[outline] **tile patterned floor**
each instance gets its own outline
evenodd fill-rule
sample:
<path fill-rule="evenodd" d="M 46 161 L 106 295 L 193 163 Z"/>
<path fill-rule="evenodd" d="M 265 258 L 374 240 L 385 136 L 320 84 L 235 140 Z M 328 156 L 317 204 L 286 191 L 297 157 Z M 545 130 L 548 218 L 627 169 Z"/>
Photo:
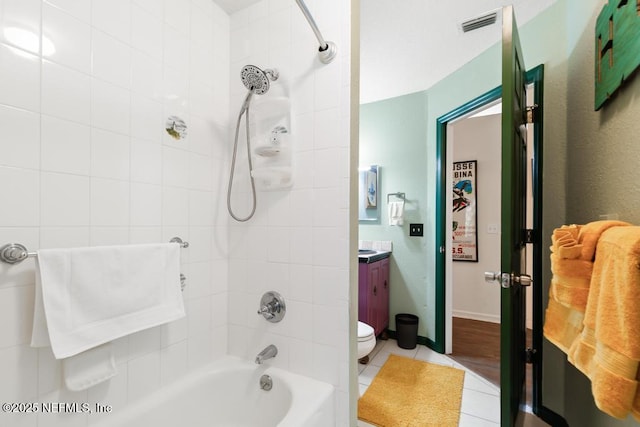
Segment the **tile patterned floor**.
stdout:
<path fill-rule="evenodd" d="M 386 341 L 379 340 L 374 350 L 370 355 L 370 362 L 366 365 L 359 364 L 359 383 L 360 395 L 363 394 L 390 354 L 394 354 L 438 364 L 455 367 L 466 371 L 463 392 L 461 408 L 460 426 L 467 427 L 498 427 L 500 423 L 500 390 L 496 386 L 444 355 L 437 353 L 425 346 L 418 345 L 416 349 L 408 350 L 400 348 L 395 340 L 390 339 Z M 358 421 L 358 427 L 370 427 L 371 425 L 362 421 Z"/>

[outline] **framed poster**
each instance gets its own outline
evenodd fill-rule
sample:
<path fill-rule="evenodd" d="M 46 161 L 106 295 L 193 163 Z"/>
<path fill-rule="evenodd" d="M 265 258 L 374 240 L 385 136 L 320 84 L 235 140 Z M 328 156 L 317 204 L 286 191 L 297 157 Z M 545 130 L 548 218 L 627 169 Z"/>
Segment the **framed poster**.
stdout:
<path fill-rule="evenodd" d="M 452 235 L 452 257 L 453 261 L 465 261 L 478 262 L 477 239 L 477 188 L 476 184 L 477 172 L 477 160 L 468 161 L 454 162 L 452 174 L 453 178 Z"/>

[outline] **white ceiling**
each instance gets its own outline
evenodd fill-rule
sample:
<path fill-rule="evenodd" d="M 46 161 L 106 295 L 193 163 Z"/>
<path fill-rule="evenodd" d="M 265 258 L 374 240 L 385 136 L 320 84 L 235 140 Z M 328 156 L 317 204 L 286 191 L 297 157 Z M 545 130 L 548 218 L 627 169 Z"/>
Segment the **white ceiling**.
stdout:
<path fill-rule="evenodd" d="M 500 39 L 501 35 L 500 23 L 464 34 L 459 27 L 462 22 L 513 3 L 517 22 L 521 26 L 558 0 L 461 0 L 454 2 L 438 0 L 364 0 L 360 2 L 361 10 L 361 68 L 360 72 L 361 104 L 425 90 L 468 62 Z"/>
<path fill-rule="evenodd" d="M 438 0 L 361 0 L 361 36 L 360 103 L 367 103 L 415 92 L 427 89 L 475 57 L 500 39 L 500 23 L 464 34 L 459 27 L 462 22 L 513 3 L 518 25 L 522 25 L 556 2 L 557 0 L 458 0 L 454 2 Z M 256 3 L 262 0 L 212 0 L 230 14 Z"/>
<path fill-rule="evenodd" d="M 217 4 L 224 10 L 229 14 L 236 12 L 261 1 L 262 0 L 213 0 L 213 2 Z"/>

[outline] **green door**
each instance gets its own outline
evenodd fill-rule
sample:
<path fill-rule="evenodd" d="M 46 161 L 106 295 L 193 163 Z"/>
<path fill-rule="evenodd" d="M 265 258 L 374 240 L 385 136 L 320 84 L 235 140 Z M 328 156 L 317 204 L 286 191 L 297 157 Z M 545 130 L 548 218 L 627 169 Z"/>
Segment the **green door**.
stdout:
<path fill-rule="evenodd" d="M 526 74 L 512 5 L 503 8 L 503 47 L 502 70 L 503 103 L 502 122 L 502 150 L 501 257 L 501 382 L 501 426 L 514 426 L 523 396 L 525 376 L 525 290 L 522 286 L 528 284 L 524 272 L 526 213 L 526 164 L 527 160 L 526 141 Z"/>

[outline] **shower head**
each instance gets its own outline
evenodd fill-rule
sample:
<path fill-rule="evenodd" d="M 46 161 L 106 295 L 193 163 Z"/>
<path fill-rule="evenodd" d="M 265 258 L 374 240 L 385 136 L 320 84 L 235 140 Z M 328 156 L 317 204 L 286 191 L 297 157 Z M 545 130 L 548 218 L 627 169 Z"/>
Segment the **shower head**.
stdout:
<path fill-rule="evenodd" d="M 252 65 L 245 65 L 241 71 L 241 79 L 246 88 L 251 92 L 260 95 L 266 93 L 269 89 L 270 85 L 270 81 L 274 81 L 278 79 L 279 75 L 277 71 L 269 69 L 263 71 L 263 70 L 256 66 Z"/>

